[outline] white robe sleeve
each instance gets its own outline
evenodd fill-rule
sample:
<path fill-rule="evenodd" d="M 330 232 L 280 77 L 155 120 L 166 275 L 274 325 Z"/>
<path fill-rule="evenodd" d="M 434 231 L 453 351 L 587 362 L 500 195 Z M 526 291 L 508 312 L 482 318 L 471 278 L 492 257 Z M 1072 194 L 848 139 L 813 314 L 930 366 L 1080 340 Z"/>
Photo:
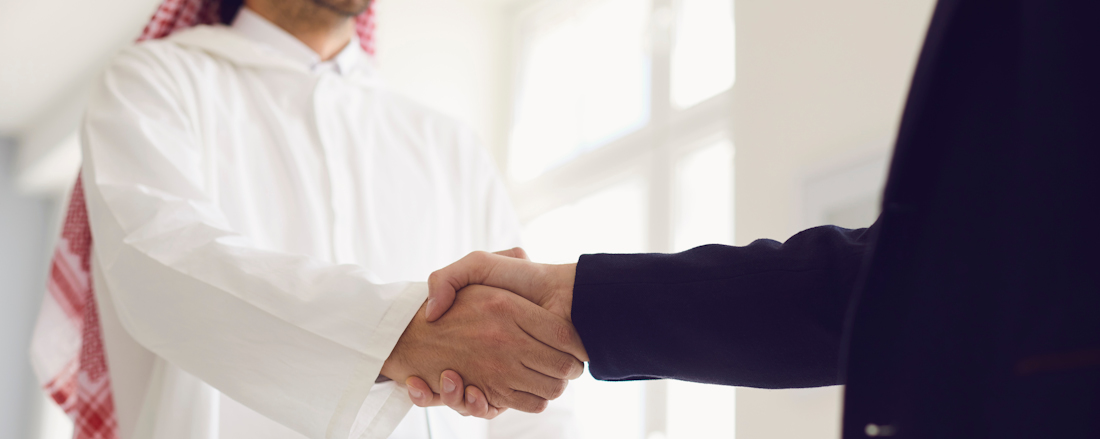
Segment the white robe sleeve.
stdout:
<path fill-rule="evenodd" d="M 410 407 L 404 388 L 391 384 L 373 385 L 384 360 L 427 295 L 423 283 L 373 284 L 363 267 L 338 265 L 305 256 L 260 249 L 247 237 L 235 232 L 210 195 L 202 169 L 205 158 L 176 82 L 152 55 L 136 48 L 122 54 L 108 70 L 89 107 L 82 130 L 85 188 L 97 262 L 123 326 L 142 346 L 258 412 L 312 438 L 351 438 L 354 423 L 366 438 L 386 438 Z"/>

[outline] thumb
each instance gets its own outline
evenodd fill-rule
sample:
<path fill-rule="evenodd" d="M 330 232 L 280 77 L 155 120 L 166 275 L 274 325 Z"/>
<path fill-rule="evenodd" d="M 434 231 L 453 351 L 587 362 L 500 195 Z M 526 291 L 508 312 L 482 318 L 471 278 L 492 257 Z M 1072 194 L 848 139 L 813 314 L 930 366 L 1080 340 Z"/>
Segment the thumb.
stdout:
<path fill-rule="evenodd" d="M 515 247 L 510 249 L 498 251 L 492 254 L 497 255 L 518 259 L 526 260 L 530 260 L 530 259 L 524 249 L 520 247 Z"/>
<path fill-rule="evenodd" d="M 431 274 L 428 279 L 429 294 L 425 308 L 425 316 L 428 322 L 433 322 L 447 312 L 453 304 L 458 290 L 470 284 L 480 284 L 489 281 L 494 268 L 503 261 L 519 262 L 529 260 L 527 253 L 519 246 L 514 248 L 491 253 L 480 251 L 471 253 L 458 261 Z"/>

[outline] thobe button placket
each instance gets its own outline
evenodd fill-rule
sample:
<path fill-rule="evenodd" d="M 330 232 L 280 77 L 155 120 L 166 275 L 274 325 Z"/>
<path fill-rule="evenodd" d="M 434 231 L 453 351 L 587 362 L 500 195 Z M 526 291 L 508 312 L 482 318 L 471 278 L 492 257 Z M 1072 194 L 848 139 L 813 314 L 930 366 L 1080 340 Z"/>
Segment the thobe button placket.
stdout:
<path fill-rule="evenodd" d="M 868 423 L 865 427 L 865 434 L 869 437 L 888 437 L 896 435 L 896 427 L 888 424 L 882 424 Z"/>
<path fill-rule="evenodd" d="M 332 218 L 332 245 L 334 261 L 338 263 L 352 263 L 354 259 L 350 243 L 350 234 L 349 206 L 353 203 L 349 199 L 348 189 L 350 182 L 345 168 L 346 152 L 341 145 L 329 138 L 325 129 L 334 123 L 330 107 L 324 104 L 332 101 L 331 96 L 335 94 L 335 72 L 321 73 L 314 91 L 314 105 L 315 123 L 325 160 L 329 182 L 330 197 L 329 201 Z"/>

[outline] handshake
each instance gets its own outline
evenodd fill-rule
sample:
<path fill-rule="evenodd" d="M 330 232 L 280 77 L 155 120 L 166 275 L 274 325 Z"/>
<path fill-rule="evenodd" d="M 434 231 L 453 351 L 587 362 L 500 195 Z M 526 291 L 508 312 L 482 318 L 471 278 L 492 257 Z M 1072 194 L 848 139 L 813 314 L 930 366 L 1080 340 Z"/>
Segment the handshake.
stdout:
<path fill-rule="evenodd" d="M 569 381 L 583 374 L 587 353 L 572 323 L 571 314 L 575 264 L 549 265 L 531 263 L 521 248 L 495 253 L 475 252 L 431 275 L 428 280 L 429 298 L 407 327 L 381 369 L 381 375 L 398 382 L 406 382 L 412 402 L 421 407 L 446 405 L 463 415 L 492 419 L 508 408 L 534 413 L 542 412 L 551 400 L 561 396 Z"/>

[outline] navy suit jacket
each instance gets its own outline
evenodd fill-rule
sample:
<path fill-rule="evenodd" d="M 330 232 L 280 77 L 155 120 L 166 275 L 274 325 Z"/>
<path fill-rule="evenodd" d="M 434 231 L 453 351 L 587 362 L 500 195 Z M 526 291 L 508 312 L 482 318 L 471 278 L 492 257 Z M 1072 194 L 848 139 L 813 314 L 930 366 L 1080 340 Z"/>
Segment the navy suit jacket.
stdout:
<path fill-rule="evenodd" d="M 899 438 L 1100 438 L 1100 32 L 1100 2 L 1056 0 L 942 0 L 937 7 L 915 73 L 900 129 L 878 220 L 869 229 L 851 230 L 828 226 L 805 230 L 783 243 L 763 239 L 743 247 L 708 245 L 678 254 L 584 255 L 578 263 L 572 316 L 591 358 L 590 373 L 602 380 L 666 378 L 740 386 L 784 388 L 846 384 L 843 437 L 865 437 L 869 423 Z"/>

